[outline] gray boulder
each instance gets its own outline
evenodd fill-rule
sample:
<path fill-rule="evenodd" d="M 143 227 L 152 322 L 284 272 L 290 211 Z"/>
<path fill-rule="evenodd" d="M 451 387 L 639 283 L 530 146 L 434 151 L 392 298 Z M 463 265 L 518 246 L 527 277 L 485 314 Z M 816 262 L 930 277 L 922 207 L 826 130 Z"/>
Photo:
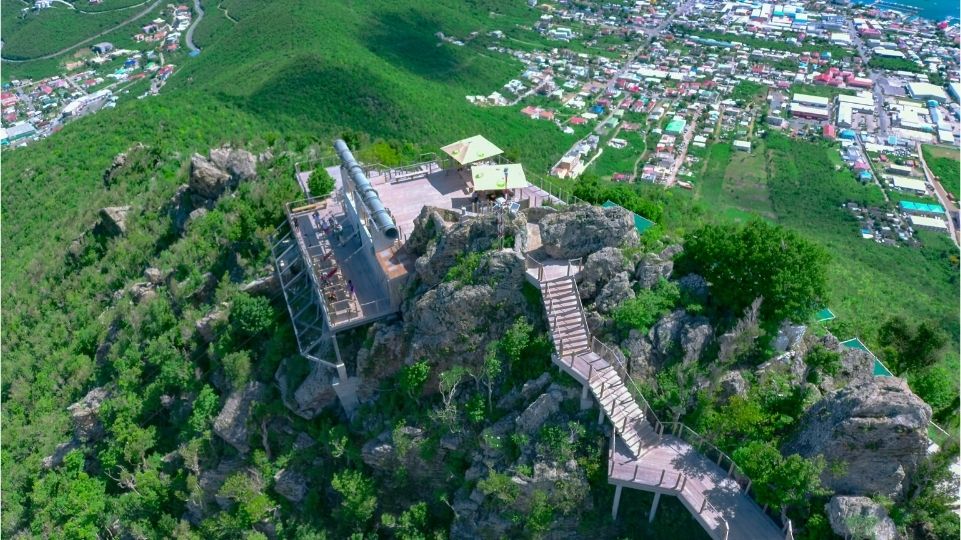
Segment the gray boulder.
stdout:
<path fill-rule="evenodd" d="M 538 431 L 551 414 L 556 413 L 560 407 L 560 398 L 559 393 L 543 393 L 532 403 L 517 417 L 516 422 L 517 430 L 523 433 L 532 434 Z"/>
<path fill-rule="evenodd" d="M 773 343 L 773 347 L 779 352 L 784 352 L 790 350 L 794 350 L 802 342 L 807 330 L 806 325 L 792 324 L 786 320 L 780 327 Z"/>
<path fill-rule="evenodd" d="M 164 273 L 160 270 L 156 268 L 150 267 L 144 271 L 144 276 L 147 281 L 152 285 L 158 285 L 162 283 L 164 279 Z"/>
<path fill-rule="evenodd" d="M 332 385 L 333 372 L 328 368 L 312 362 L 310 372 L 293 393 L 293 412 L 306 419 L 312 419 L 320 413 L 324 408 L 335 404 L 339 401 Z M 290 361 L 306 362 L 307 360 L 299 357 Z"/>
<path fill-rule="evenodd" d="M 573 205 L 562 212 L 550 213 L 542 218 L 540 224 L 540 233 L 544 250 L 548 256 L 555 258 L 570 258 L 585 257 L 605 247 L 632 246 L 637 245 L 639 238 L 635 228 L 631 213 L 619 207 L 605 208 L 588 205 Z"/>
<path fill-rule="evenodd" d="M 896 540 L 898 536 L 896 526 L 884 508 L 867 497 L 859 496 L 834 496 L 825 507 L 832 529 L 838 536 L 855 539 L 868 538 L 875 540 Z"/>
<path fill-rule="evenodd" d="M 127 221 L 131 208 L 130 206 L 119 206 L 115 207 L 108 207 L 102 208 L 99 212 L 99 220 L 94 229 L 94 234 L 99 236 L 112 237 L 125 235 L 127 231 Z"/>
<path fill-rule="evenodd" d="M 823 455 L 829 465 L 822 474 L 822 483 L 840 495 L 856 495 L 879 494 L 895 498 L 902 496 L 918 465 L 924 458 L 930 442 L 927 435 L 927 430 L 932 414 L 929 406 L 911 392 L 904 380 L 891 377 L 872 377 L 851 384 L 842 390 L 827 395 L 807 411 L 802 419 L 798 435 L 786 447 L 787 453 L 797 453 L 805 457 Z"/>
<path fill-rule="evenodd" d="M 280 284 L 275 273 L 271 272 L 264 276 L 253 280 L 240 287 L 242 292 L 252 295 L 260 295 L 269 296 L 277 294 L 281 292 Z"/>
<path fill-rule="evenodd" d="M 631 376 L 645 379 L 653 375 L 654 370 L 651 364 L 651 359 L 653 352 L 653 347 L 648 338 L 637 330 L 632 329 L 629 333 L 628 338 L 621 342 L 621 348 L 627 351 L 628 366 L 628 370 Z"/>
<path fill-rule="evenodd" d="M 128 290 L 133 298 L 138 303 L 148 300 L 155 297 L 157 293 L 153 284 L 149 282 L 138 282 L 130 286 Z"/>
<path fill-rule="evenodd" d="M 497 408 L 502 409 L 511 409 L 515 407 L 520 403 L 529 401 L 542 392 L 551 381 L 551 374 L 548 372 L 544 372 L 537 378 L 526 381 L 520 390 L 513 390 L 499 399 L 496 404 Z"/>
<path fill-rule="evenodd" d="M 609 280 L 603 287 L 598 295 L 594 305 L 595 309 L 600 313 L 607 314 L 613 312 L 616 307 L 626 300 L 635 298 L 635 294 L 631 286 L 628 272 L 621 272 Z"/>
<path fill-rule="evenodd" d="M 735 396 L 739 396 L 743 397 L 747 395 L 748 384 L 740 371 L 729 371 L 722 376 L 718 382 L 718 399 L 725 404 L 731 398 Z"/>
<path fill-rule="evenodd" d="M 193 154 L 191 158 L 191 163 L 189 179 L 189 186 L 191 191 L 196 194 L 208 199 L 215 199 L 221 195 L 227 187 L 231 177 L 228 173 L 218 167 L 206 158 L 198 154 Z"/>
<path fill-rule="evenodd" d="M 224 303 L 216 307 L 206 315 L 197 321 L 195 325 L 197 332 L 205 342 L 210 343 L 216 339 L 215 331 L 218 326 L 227 320 L 227 311 L 228 305 Z"/>
<path fill-rule="evenodd" d="M 43 458 L 41 463 L 42 467 L 47 470 L 59 467 L 63 462 L 67 454 L 81 446 L 77 439 L 71 439 L 71 440 L 57 445 L 52 455 Z"/>
<path fill-rule="evenodd" d="M 655 254 L 646 254 L 637 263 L 634 274 L 639 285 L 643 288 L 651 288 L 662 278 L 666 279 L 672 274 L 674 262 L 670 259 L 666 260 Z"/>
<path fill-rule="evenodd" d="M 582 298 L 586 300 L 594 298 L 600 290 L 611 278 L 627 269 L 627 262 L 620 250 L 614 247 L 605 247 L 587 257 L 579 276 L 580 282 L 578 288 Z"/>
<path fill-rule="evenodd" d="M 90 442 L 98 440 L 103 434 L 103 427 L 99 418 L 99 412 L 104 401 L 109 397 L 110 393 L 105 387 L 97 387 L 92 389 L 79 401 L 74 403 L 67 408 L 73 424 L 75 438 L 81 442 Z"/>
<path fill-rule="evenodd" d="M 220 169 L 228 174 L 234 182 L 244 181 L 256 177 L 256 173 L 257 158 L 251 153 L 245 150 L 224 147 L 210 150 L 210 162 Z"/>
<path fill-rule="evenodd" d="M 659 257 L 664 260 L 670 260 L 674 259 L 677 255 L 683 251 L 683 247 L 679 244 L 671 244 L 666 247 L 660 252 L 658 254 Z"/>
<path fill-rule="evenodd" d="M 232 391 L 214 422 L 213 431 L 226 442 L 242 453 L 249 451 L 248 438 L 249 438 L 248 419 L 254 404 L 264 399 L 266 392 L 266 387 L 261 383 L 255 381 L 247 384 L 243 389 Z"/>
<path fill-rule="evenodd" d="M 669 361 L 674 354 L 678 354 L 686 363 L 698 360 L 713 337 L 713 329 L 706 317 L 689 315 L 685 310 L 680 309 L 672 312 L 658 321 L 651 329 L 648 335 L 648 339 L 653 347 L 653 359 L 658 365 Z"/>
<path fill-rule="evenodd" d="M 281 469 L 273 476 L 274 484 L 273 488 L 275 492 L 292 502 L 297 503 L 303 500 L 307 493 L 307 480 L 303 475 L 295 471 L 287 469 Z"/>

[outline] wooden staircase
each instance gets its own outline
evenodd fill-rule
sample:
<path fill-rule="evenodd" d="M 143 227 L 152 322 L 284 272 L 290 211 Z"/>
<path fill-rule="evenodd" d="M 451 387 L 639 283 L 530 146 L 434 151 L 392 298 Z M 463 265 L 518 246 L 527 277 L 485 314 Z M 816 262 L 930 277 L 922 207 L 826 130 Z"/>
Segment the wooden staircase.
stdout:
<path fill-rule="evenodd" d="M 589 388 L 604 414 L 611 422 L 617 435 L 636 458 L 640 457 L 657 442 L 658 436 L 649 422 L 645 421 L 644 412 L 629 391 L 620 374 L 605 356 L 614 352 L 591 336 L 584 314 L 574 277 L 565 276 L 554 280 L 541 282 L 540 287 L 552 337 L 557 353 L 554 357 L 554 362 L 570 375 Z"/>

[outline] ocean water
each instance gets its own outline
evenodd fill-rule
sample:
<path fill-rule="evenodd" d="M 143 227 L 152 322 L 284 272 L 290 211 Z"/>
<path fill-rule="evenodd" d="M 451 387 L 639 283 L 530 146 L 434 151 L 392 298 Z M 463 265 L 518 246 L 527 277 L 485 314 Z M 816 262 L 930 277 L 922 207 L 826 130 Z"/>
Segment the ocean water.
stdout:
<path fill-rule="evenodd" d="M 935 21 L 941 21 L 949 18 L 956 22 L 961 16 L 961 6 L 957 0 L 889 0 L 889 2 L 883 2 L 882 7 L 893 9 L 897 8 L 895 4 L 908 5 L 919 9 L 916 15 Z M 874 4 L 876 0 L 855 0 L 856 3 L 865 4 Z"/>

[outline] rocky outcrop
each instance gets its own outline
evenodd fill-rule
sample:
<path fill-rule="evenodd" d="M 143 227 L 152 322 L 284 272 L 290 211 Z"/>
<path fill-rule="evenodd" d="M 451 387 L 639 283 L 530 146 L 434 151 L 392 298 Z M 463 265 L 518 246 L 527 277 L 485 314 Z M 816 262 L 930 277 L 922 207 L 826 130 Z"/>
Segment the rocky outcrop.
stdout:
<path fill-rule="evenodd" d="M 672 260 L 663 258 L 657 254 L 646 254 L 638 262 L 635 268 L 634 275 L 637 282 L 643 288 L 652 288 L 661 278 L 668 279 L 673 271 L 674 264 Z"/>
<path fill-rule="evenodd" d="M 779 352 L 794 351 L 802 344 L 808 328 L 804 325 L 795 324 L 785 321 L 779 328 L 778 333 L 772 344 L 775 350 Z M 803 354 L 802 350 L 799 354 Z"/>
<path fill-rule="evenodd" d="M 496 404 L 497 408 L 505 410 L 513 408 L 522 403 L 528 402 L 543 391 L 551 381 L 551 374 L 548 372 L 544 372 L 538 378 L 530 380 L 524 383 L 520 390 L 513 390 L 499 399 Z"/>
<path fill-rule="evenodd" d="M 131 210 L 130 206 L 103 207 L 99 212 L 99 220 L 94 229 L 94 234 L 98 236 L 107 237 L 114 237 L 126 234 L 128 216 Z"/>
<path fill-rule="evenodd" d="M 653 360 L 659 364 L 669 361 L 673 355 L 677 354 L 685 362 L 691 362 L 699 359 L 710 342 L 713 335 L 713 329 L 706 317 L 689 315 L 685 310 L 675 310 L 658 321 L 650 330 L 648 338 L 653 348 Z"/>
<path fill-rule="evenodd" d="M 43 458 L 41 464 L 44 469 L 51 469 L 59 467 L 63 462 L 66 456 L 75 449 L 80 448 L 81 444 L 77 439 L 71 439 L 70 441 L 59 444 L 51 455 Z"/>
<path fill-rule="evenodd" d="M 611 278 L 627 269 L 627 262 L 621 251 L 614 247 L 606 247 L 589 255 L 584 262 L 583 267 L 579 275 L 579 282 L 578 289 L 583 300 L 593 299 L 601 289 Z"/>
<path fill-rule="evenodd" d="M 98 387 L 91 390 L 79 401 L 66 408 L 70 415 L 74 430 L 74 437 L 79 441 L 84 443 L 98 440 L 103 434 L 103 427 L 99 418 L 99 411 L 104 401 L 109 397 L 110 393 L 105 387 Z"/>
<path fill-rule="evenodd" d="M 104 172 L 103 177 L 103 182 L 105 187 L 109 188 L 116 183 L 120 176 L 130 169 L 135 167 L 139 169 L 148 171 L 153 169 L 159 161 L 159 154 L 153 151 L 144 152 L 148 147 L 143 144 L 138 142 L 123 152 L 116 155 L 111 164 Z"/>
<path fill-rule="evenodd" d="M 618 305 L 627 300 L 635 298 L 635 294 L 631 286 L 628 272 L 622 272 L 612 277 L 603 287 L 597 297 L 594 306 L 599 313 L 606 314 L 613 312 Z"/>
<path fill-rule="evenodd" d="M 540 233 L 545 253 L 550 257 L 559 258 L 570 258 L 585 257 L 605 247 L 635 246 L 639 240 L 631 213 L 620 207 L 605 208 L 588 205 L 573 205 L 564 211 L 548 214 L 540 220 Z"/>
<path fill-rule="evenodd" d="M 898 536 L 896 526 L 884 508 L 867 497 L 859 496 L 833 496 L 825 508 L 832 530 L 841 537 L 857 539 L 864 538 L 871 538 L 875 540 L 896 540 Z"/>
<path fill-rule="evenodd" d="M 822 474 L 823 484 L 840 495 L 855 495 L 880 494 L 895 498 L 902 495 L 919 463 L 924 457 L 929 444 L 927 428 L 931 418 L 931 408 L 911 392 L 903 380 L 891 377 L 872 377 L 866 380 L 855 382 L 843 389 L 828 395 L 808 410 L 803 417 L 798 436 L 786 446 L 787 453 L 798 453 L 805 457 L 823 455 L 828 465 Z"/>
<path fill-rule="evenodd" d="M 554 392 L 542 394 L 519 415 L 516 420 L 516 425 L 519 432 L 531 435 L 537 432 L 548 418 L 559 410 L 562 396 L 558 390 Z"/>
<path fill-rule="evenodd" d="M 152 267 L 150 267 L 144 270 L 144 276 L 148 283 L 155 286 L 163 283 L 165 276 L 164 272 L 159 269 Z"/>
<path fill-rule="evenodd" d="M 718 401 L 725 403 L 735 396 L 743 397 L 747 395 L 748 384 L 741 372 L 736 370 L 725 373 L 718 382 Z"/>
<path fill-rule="evenodd" d="M 248 437 L 249 439 L 248 420 L 253 404 L 264 399 L 266 392 L 266 387 L 260 382 L 250 382 L 242 389 L 231 392 L 226 401 L 223 408 L 214 421 L 213 431 L 226 442 L 242 453 L 249 451 Z"/>
<path fill-rule="evenodd" d="M 128 289 L 128 291 L 135 301 L 135 302 L 139 303 L 153 298 L 157 295 L 154 284 L 148 281 L 149 282 L 140 282 L 132 284 Z"/>
<path fill-rule="evenodd" d="M 218 492 L 228 477 L 243 467 L 243 459 L 234 459 L 220 462 L 215 469 L 204 469 L 200 472 L 198 480 L 198 490 L 190 495 L 186 503 L 186 511 L 183 517 L 194 525 L 198 525 L 208 515 L 219 509 L 229 506 L 229 501 L 217 496 Z"/>
<path fill-rule="evenodd" d="M 356 359 L 357 372 L 360 376 L 361 381 L 358 390 L 358 398 L 362 401 L 366 401 L 372 398 L 380 389 L 381 381 L 393 375 L 403 367 L 409 359 L 406 354 L 407 346 L 403 325 L 397 322 L 391 323 L 380 323 L 372 324 L 367 334 L 367 339 L 370 343 L 370 348 L 362 348 L 357 352 Z"/>
<path fill-rule="evenodd" d="M 412 236 L 416 240 L 415 244 L 427 244 L 423 248 L 423 254 L 416 259 L 415 266 L 418 276 L 426 286 L 435 286 L 443 281 L 449 269 L 455 265 L 460 258 L 470 253 L 483 252 L 500 246 L 501 238 L 514 237 L 516 245 L 524 246 L 527 234 L 526 219 L 523 214 L 511 215 L 485 215 L 469 218 L 455 223 L 448 227 L 442 225 L 446 222 L 439 209 L 424 210 Z M 512 250 L 514 245 L 503 246 Z"/>
<path fill-rule="evenodd" d="M 224 323 L 227 319 L 227 314 L 228 304 L 222 303 L 196 322 L 195 325 L 197 332 L 205 342 L 210 343 L 216 339 L 216 330 L 220 324 Z"/>
<path fill-rule="evenodd" d="M 210 150 L 209 154 L 211 163 L 219 169 L 226 172 L 234 183 L 255 178 L 257 174 L 257 158 L 251 153 L 242 149 L 235 149 L 227 147 L 222 147 Z"/>
<path fill-rule="evenodd" d="M 387 482 L 393 484 L 398 478 L 398 472 L 402 470 L 409 480 L 422 488 L 439 487 L 449 477 L 443 459 L 447 451 L 442 447 L 438 449 L 438 454 L 431 459 L 425 459 L 422 450 L 428 438 L 422 429 L 410 426 L 401 426 L 392 430 L 386 430 L 375 438 L 365 443 L 361 450 L 361 459 Z"/>
<path fill-rule="evenodd" d="M 281 293 L 281 289 L 279 281 L 275 273 L 271 272 L 264 276 L 253 280 L 247 283 L 241 287 L 241 291 L 250 295 L 254 295 L 273 296 Z"/>
<path fill-rule="evenodd" d="M 288 469 L 281 469 L 273 477 L 274 483 L 273 488 L 275 492 L 291 502 L 298 503 L 306 496 L 308 489 L 306 478 L 301 474 L 295 471 Z"/>
<path fill-rule="evenodd" d="M 449 368 L 455 361 L 469 365 L 482 357 L 485 349 L 482 345 L 500 337 L 528 307 L 523 295 L 518 293 L 525 280 L 525 262 L 512 250 L 502 250 L 485 254 L 470 280 L 473 284 L 458 282 L 445 282 L 429 290 L 405 308 L 405 334 L 409 335 L 409 353 L 412 358 L 426 358 L 435 365 L 431 372 L 438 373 Z"/>
<path fill-rule="evenodd" d="M 651 363 L 651 359 L 653 352 L 653 347 L 649 339 L 637 330 L 631 329 L 628 336 L 621 344 L 621 348 L 626 351 L 626 355 L 628 360 L 628 370 L 631 376 L 645 379 L 653 375 L 653 367 Z"/>
<path fill-rule="evenodd" d="M 288 403 L 288 407 L 293 404 L 292 410 L 298 415 L 308 420 L 313 418 L 325 408 L 337 403 L 337 396 L 332 384 L 333 371 L 316 363 L 312 363 L 310 372 L 293 393 L 293 403 Z M 306 362 L 308 360 L 299 357 L 290 361 Z"/>
<path fill-rule="evenodd" d="M 199 154 L 193 154 L 191 158 L 189 181 L 189 185 L 191 192 L 208 199 L 216 199 L 226 190 L 230 175 L 203 156 Z"/>

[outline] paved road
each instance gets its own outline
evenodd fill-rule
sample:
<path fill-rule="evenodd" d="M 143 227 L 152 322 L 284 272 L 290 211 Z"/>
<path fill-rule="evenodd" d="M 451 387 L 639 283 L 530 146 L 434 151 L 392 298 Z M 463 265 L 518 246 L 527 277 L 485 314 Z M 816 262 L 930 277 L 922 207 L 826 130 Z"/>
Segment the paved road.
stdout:
<path fill-rule="evenodd" d="M 0 58 L 1 62 L 14 63 L 21 63 L 52 58 L 64 54 L 93 41 L 105 35 L 121 28 L 139 19 L 154 10 L 164 0 L 156 0 L 155 2 L 142 11 L 114 26 L 95 35 L 57 52 L 28 59 L 14 60 L 15 59 Z"/>
<path fill-rule="evenodd" d="M 951 215 L 956 213 L 958 209 L 949 199 L 946 192 L 940 182 L 933 176 L 924 159 L 921 143 L 917 141 L 916 146 L 916 150 L 920 159 L 924 173 L 928 181 L 934 186 L 936 195 L 941 205 L 947 212 L 947 223 L 951 239 L 957 246 L 961 247 L 961 239 L 959 239 L 959 234 L 954 225 L 954 221 Z"/>
<path fill-rule="evenodd" d="M 193 40 L 193 35 L 194 31 L 204 15 L 204 11 L 199 0 L 194 0 L 194 8 L 197 14 L 187 31 L 185 39 L 188 47 L 192 52 L 199 54 L 200 50 L 195 44 Z"/>

